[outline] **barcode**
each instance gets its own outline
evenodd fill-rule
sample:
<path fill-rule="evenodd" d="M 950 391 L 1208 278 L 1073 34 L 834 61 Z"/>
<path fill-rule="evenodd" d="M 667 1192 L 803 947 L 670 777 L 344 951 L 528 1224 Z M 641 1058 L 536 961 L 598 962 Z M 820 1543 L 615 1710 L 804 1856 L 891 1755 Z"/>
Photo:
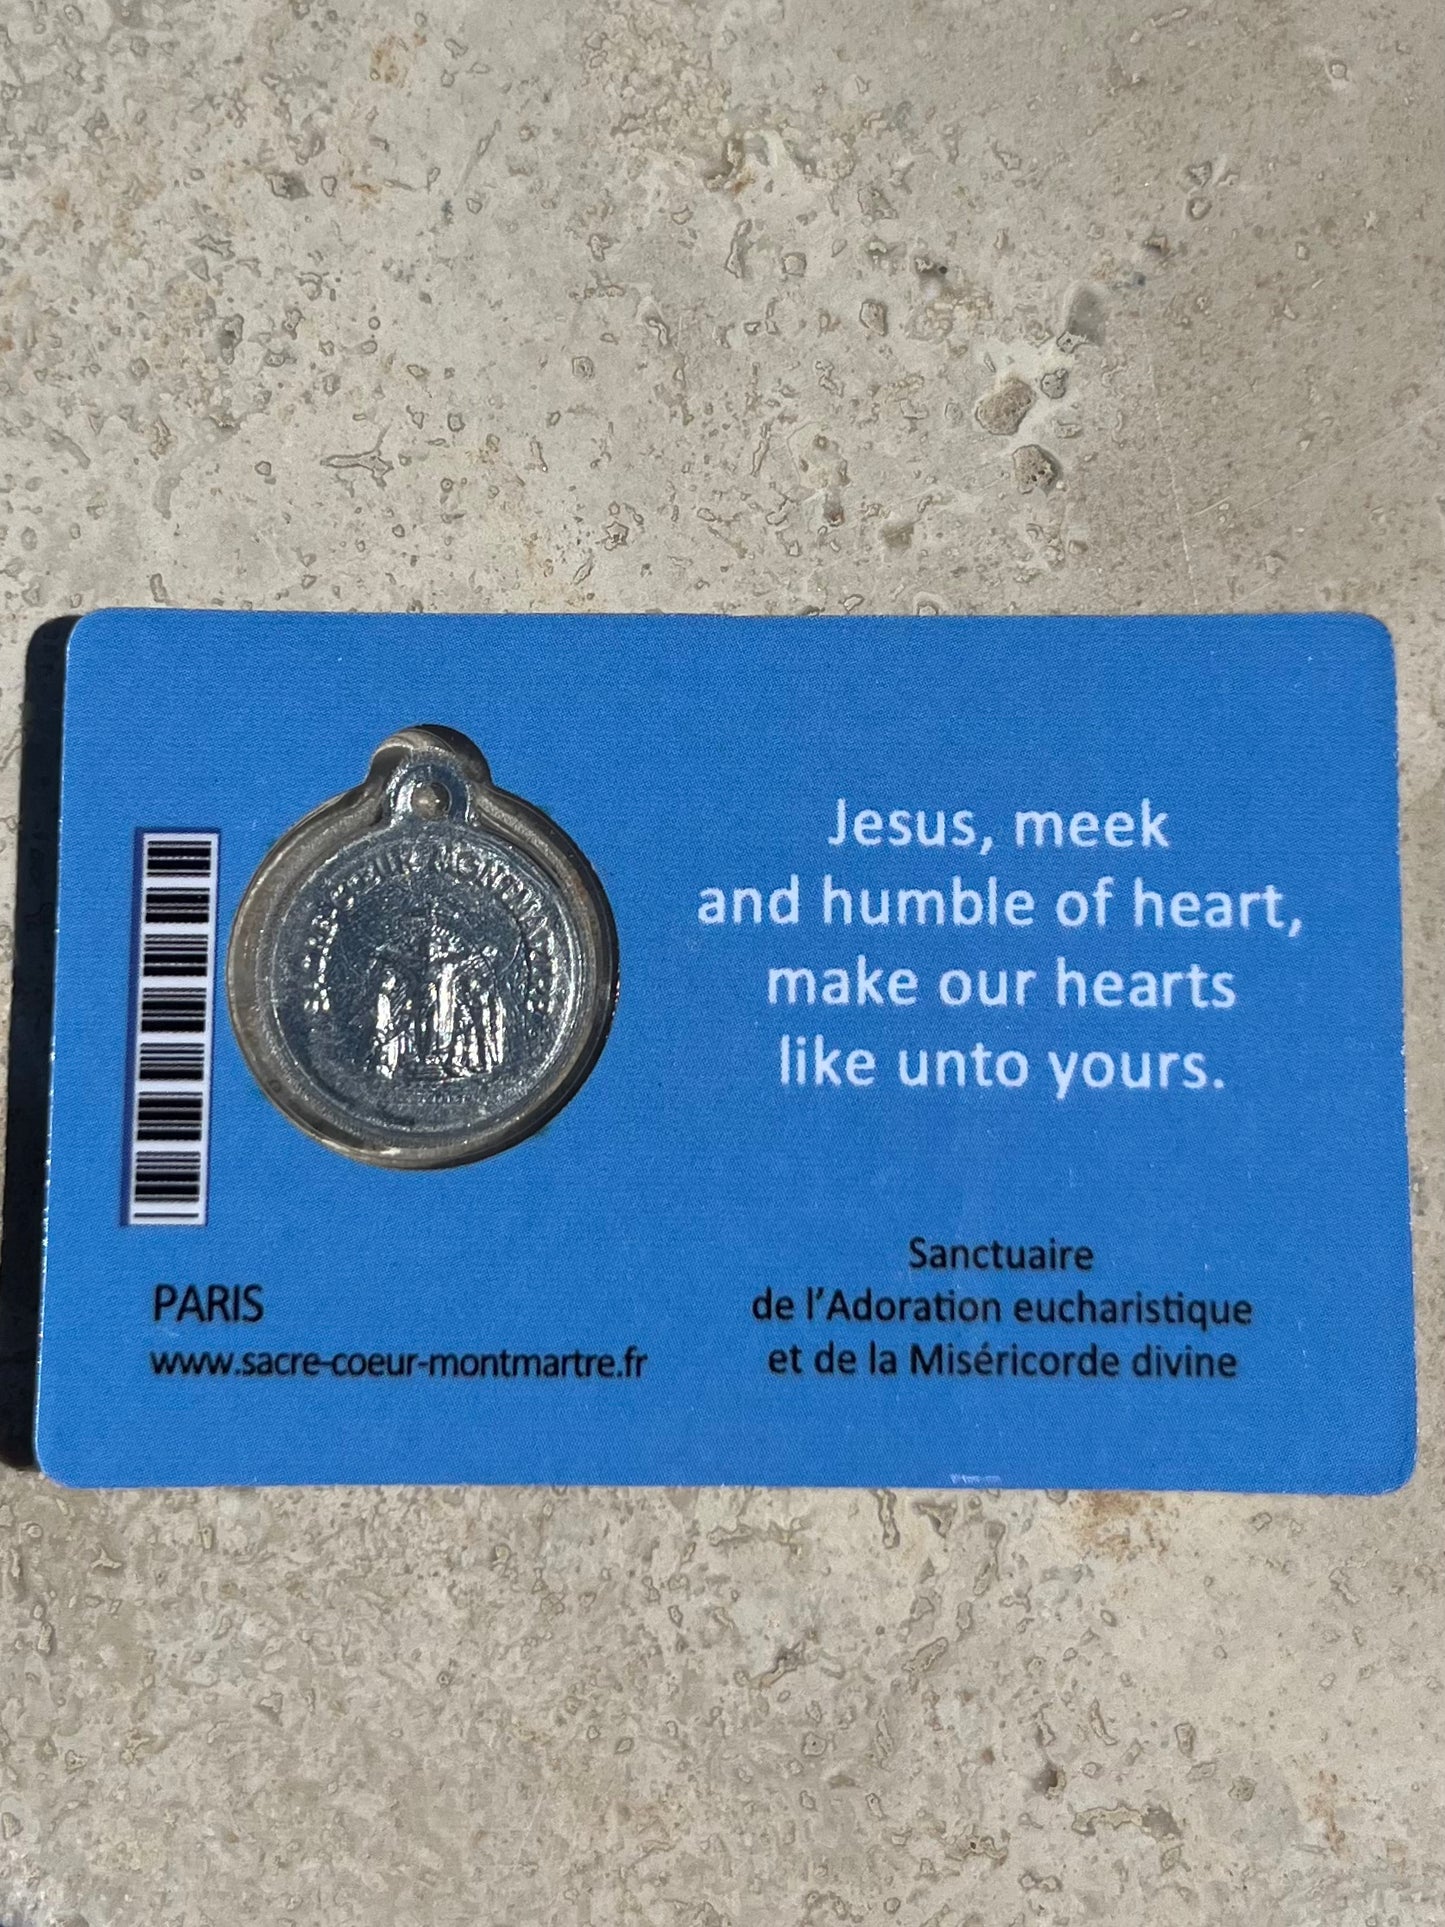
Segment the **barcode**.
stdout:
<path fill-rule="evenodd" d="M 203 1225 L 207 1219 L 208 1148 L 214 1006 L 218 837 L 214 832 L 142 832 L 133 932 L 135 949 L 134 1038 L 127 1117 L 125 1221 L 131 1225 Z"/>

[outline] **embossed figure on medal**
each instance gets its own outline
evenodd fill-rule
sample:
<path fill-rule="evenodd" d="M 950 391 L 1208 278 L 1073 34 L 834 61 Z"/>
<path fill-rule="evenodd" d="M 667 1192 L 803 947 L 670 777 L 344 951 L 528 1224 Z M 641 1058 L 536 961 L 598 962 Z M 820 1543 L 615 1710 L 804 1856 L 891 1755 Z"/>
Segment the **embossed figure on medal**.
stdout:
<path fill-rule="evenodd" d="M 263 1090 L 292 1121 L 330 1147 L 365 1161 L 405 1168 L 439 1167 L 483 1158 L 532 1134 L 570 1100 L 589 1074 L 604 1044 L 618 984 L 615 927 L 602 885 L 576 845 L 538 809 L 492 785 L 486 760 L 467 738 L 435 726 L 400 731 L 377 749 L 366 783 L 302 819 L 269 853 L 246 892 L 232 932 L 227 976 L 233 1023 L 244 1054 Z"/>

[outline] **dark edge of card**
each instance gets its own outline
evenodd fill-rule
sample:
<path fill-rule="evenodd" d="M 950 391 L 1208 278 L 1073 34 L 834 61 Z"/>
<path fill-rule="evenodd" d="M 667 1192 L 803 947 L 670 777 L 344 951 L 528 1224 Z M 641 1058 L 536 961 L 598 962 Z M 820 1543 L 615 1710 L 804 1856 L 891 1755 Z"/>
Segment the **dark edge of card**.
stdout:
<path fill-rule="evenodd" d="M 52 1015 L 53 1011 L 63 699 L 68 641 L 78 617 L 50 620 L 34 631 L 27 650 L 22 709 L 12 991 L 9 1036 L 3 1217 L 0 1221 L 0 1462 L 23 1471 L 37 1468 L 34 1438 L 43 1249 Z"/>

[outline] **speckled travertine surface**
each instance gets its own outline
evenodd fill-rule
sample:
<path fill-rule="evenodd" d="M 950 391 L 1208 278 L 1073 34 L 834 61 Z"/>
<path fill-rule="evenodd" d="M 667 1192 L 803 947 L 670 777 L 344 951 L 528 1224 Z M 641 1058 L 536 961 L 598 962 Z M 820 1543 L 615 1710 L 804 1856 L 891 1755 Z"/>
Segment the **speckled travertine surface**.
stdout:
<path fill-rule="evenodd" d="M 804 1924 L 1402 1927 L 1445 1922 L 1445 1569 L 1441 1416 L 1442 405 L 1442 15 L 1436 0 L 1202 0 L 1152 11 L 1107 0 L 446 4 L 422 11 L 267 0 L 17 0 L 0 14 L 0 679 L 9 831 L 23 644 L 42 618 L 109 602 L 331 608 L 1005 612 L 1361 608 L 1388 621 L 1400 647 L 1411 1088 L 1423 1380 L 1421 1471 L 1401 1495 L 1363 1503 L 1203 1497 L 486 1491 L 78 1495 L 13 1472 L 0 1489 L 0 1921 L 7 1927 L 412 1927 Z"/>

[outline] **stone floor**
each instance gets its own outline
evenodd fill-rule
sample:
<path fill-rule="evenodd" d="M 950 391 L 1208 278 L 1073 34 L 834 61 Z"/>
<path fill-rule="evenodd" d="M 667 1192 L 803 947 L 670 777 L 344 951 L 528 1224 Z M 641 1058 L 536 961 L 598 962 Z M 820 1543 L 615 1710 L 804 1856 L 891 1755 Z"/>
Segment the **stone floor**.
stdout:
<path fill-rule="evenodd" d="M 10 832 L 23 644 L 43 617 L 110 603 L 317 608 L 993 612 L 1361 608 L 1390 623 L 1400 652 L 1413 1138 L 1424 1397 L 1421 1471 L 1402 1494 L 1364 1502 L 1198 1497 L 446 1490 L 77 1495 L 13 1472 L 0 1492 L 0 1919 L 5 1927 L 407 1927 L 898 1922 L 899 1926 L 1398 1927 L 1445 1922 L 1445 1571 L 1441 1408 L 1442 1106 L 1442 187 L 1445 19 L 1436 0 L 1158 0 L 1157 11 L 1112 0 L 720 0 L 443 0 L 424 11 L 313 0 L 11 0 L 0 25 L 0 695 Z"/>

